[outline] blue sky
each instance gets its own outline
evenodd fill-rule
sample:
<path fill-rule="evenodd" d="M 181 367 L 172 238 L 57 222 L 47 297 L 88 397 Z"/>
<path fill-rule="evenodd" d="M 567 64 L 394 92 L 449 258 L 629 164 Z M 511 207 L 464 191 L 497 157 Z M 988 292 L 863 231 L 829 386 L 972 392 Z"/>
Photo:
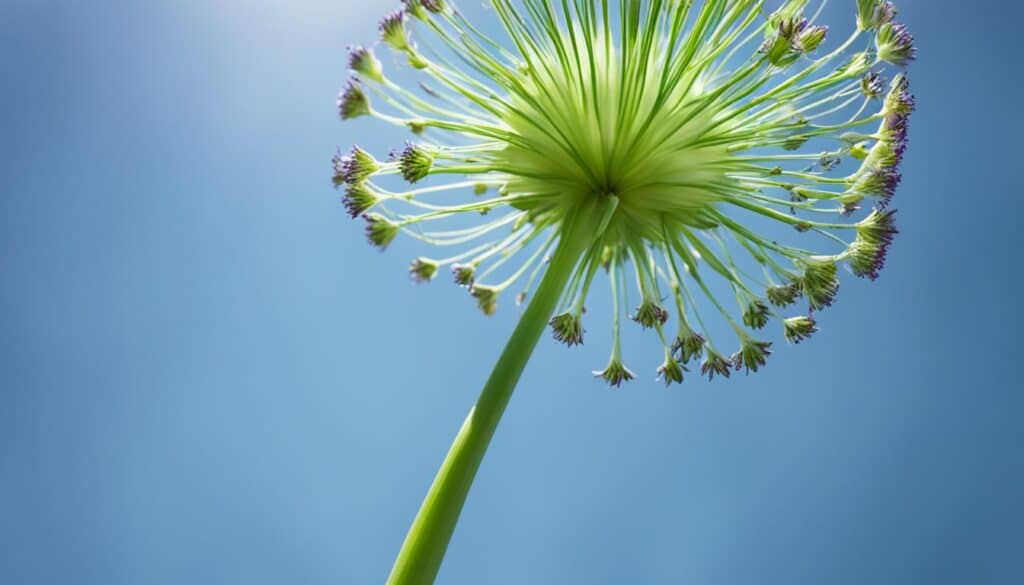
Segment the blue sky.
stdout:
<path fill-rule="evenodd" d="M 401 240 L 383 255 L 364 244 L 362 226 L 347 219 L 329 182 L 329 157 L 356 140 L 380 151 L 402 142 L 404 135 L 337 121 L 333 99 L 344 78 L 345 44 L 371 41 L 385 5 L 349 1 L 77 2 L 6 0 L 0 8 L 0 304 L 5 319 L 0 331 L 0 574 L 10 583 L 381 583 L 433 473 L 519 314 L 513 306 L 484 319 L 463 292 L 445 281 L 417 287 L 406 278 L 407 261 L 423 250 Z M 901 233 L 882 278 L 874 285 L 846 276 L 838 304 L 821 318 L 822 333 L 798 347 L 780 347 L 761 374 L 710 384 L 695 378 L 669 391 L 652 380 L 658 347 L 651 337 L 627 333 L 627 351 L 645 375 L 622 391 L 610 391 L 589 375 L 606 360 L 609 334 L 595 320 L 586 347 L 567 350 L 545 338 L 521 382 L 467 504 L 438 583 L 537 584 L 1011 583 L 1024 581 L 1020 385 L 1015 369 L 1020 332 L 1017 152 L 1021 136 L 1018 7 L 1010 2 L 899 1 L 921 52 L 910 73 L 919 102 L 899 201 Z M 830 23 L 844 23 L 853 0 L 833 0 Z"/>

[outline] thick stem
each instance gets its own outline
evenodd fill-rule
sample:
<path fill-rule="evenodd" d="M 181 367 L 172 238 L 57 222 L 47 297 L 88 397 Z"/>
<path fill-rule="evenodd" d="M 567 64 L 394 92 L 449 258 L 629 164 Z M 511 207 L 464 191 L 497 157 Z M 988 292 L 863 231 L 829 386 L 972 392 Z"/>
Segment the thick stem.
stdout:
<path fill-rule="evenodd" d="M 469 490 L 492 437 L 520 376 L 548 322 L 579 257 L 595 238 L 594 222 L 583 220 L 582 213 L 566 222 L 556 251 L 532 300 L 524 312 L 476 402 L 459 431 L 408 533 L 387 581 L 387 585 L 432 585 L 439 569 Z"/>

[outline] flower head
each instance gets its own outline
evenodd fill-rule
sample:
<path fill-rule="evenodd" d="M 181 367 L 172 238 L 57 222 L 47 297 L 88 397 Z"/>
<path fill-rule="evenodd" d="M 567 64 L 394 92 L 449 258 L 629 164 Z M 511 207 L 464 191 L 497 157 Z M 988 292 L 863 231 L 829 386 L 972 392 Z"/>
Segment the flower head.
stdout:
<path fill-rule="evenodd" d="M 632 318 L 645 329 L 659 326 L 665 323 L 669 316 L 668 312 L 656 302 L 649 300 L 645 300 L 636 310 Z"/>
<path fill-rule="evenodd" d="M 896 10 L 893 3 L 885 0 L 857 0 L 857 25 L 862 30 L 869 30 L 892 21 L 896 14 Z"/>
<path fill-rule="evenodd" d="M 787 340 L 793 343 L 799 343 L 818 331 L 815 320 L 811 317 L 807 316 L 798 316 L 789 318 L 783 320 L 784 329 L 784 333 Z"/>
<path fill-rule="evenodd" d="M 836 261 L 830 258 L 810 258 L 803 262 L 804 270 L 803 274 L 799 279 L 802 285 L 804 295 L 808 299 L 811 309 L 818 310 L 831 306 L 838 293 L 839 284 Z"/>
<path fill-rule="evenodd" d="M 439 266 L 437 261 L 421 257 L 413 261 L 410 265 L 409 269 L 410 277 L 418 283 L 423 283 L 431 281 L 436 276 Z"/>
<path fill-rule="evenodd" d="M 704 351 L 705 340 L 701 335 L 686 328 L 676 339 L 673 346 L 674 352 L 679 354 L 679 360 L 683 363 L 689 363 L 693 360 L 699 359 Z"/>
<path fill-rule="evenodd" d="M 766 364 L 766 359 L 771 353 L 771 342 L 760 341 L 747 337 L 741 338 L 741 348 L 730 358 L 737 372 L 744 368 L 748 373 L 752 371 L 757 372 L 759 368 Z"/>
<path fill-rule="evenodd" d="M 473 284 L 470 288 L 471 295 L 477 302 L 479 309 L 486 315 L 492 315 L 497 309 L 498 291 L 495 287 L 477 284 Z"/>
<path fill-rule="evenodd" d="M 885 105 L 885 113 L 888 115 L 895 115 L 908 116 L 915 110 L 915 100 L 913 95 L 909 91 L 909 81 L 906 75 L 900 74 L 893 79 L 889 93 L 887 95 Z"/>
<path fill-rule="evenodd" d="M 402 177 L 410 184 L 415 183 L 428 176 L 433 165 L 434 159 L 431 153 L 425 148 L 409 142 L 402 151 L 393 155 L 393 159 L 397 160 Z"/>
<path fill-rule="evenodd" d="M 407 51 L 410 47 L 410 43 L 405 23 L 406 21 L 406 15 L 404 11 L 394 11 L 387 15 L 379 24 L 379 31 L 381 40 L 392 48 L 399 51 Z"/>
<path fill-rule="evenodd" d="M 785 14 L 785 11 L 778 11 L 769 20 L 769 25 L 774 26 L 774 31 L 764 43 L 761 50 L 772 65 L 779 66 L 786 66 L 797 60 L 801 55 L 812 52 L 824 41 L 828 30 L 828 26 L 811 26 L 805 18 Z"/>
<path fill-rule="evenodd" d="M 397 235 L 399 231 L 399 226 L 381 214 L 373 213 L 364 215 L 367 223 L 366 228 L 366 235 L 369 242 L 384 251 Z"/>
<path fill-rule="evenodd" d="M 403 0 L 406 11 L 413 16 L 421 20 L 426 20 L 428 13 L 439 13 L 444 9 L 445 5 L 444 0 Z"/>
<path fill-rule="evenodd" d="M 349 155 L 345 156 L 340 159 L 340 169 L 343 182 L 349 185 L 360 185 L 368 178 L 380 170 L 381 167 L 372 155 L 358 146 L 353 146 Z M 336 163 L 336 170 L 339 166 Z M 338 174 L 336 174 L 336 184 Z"/>
<path fill-rule="evenodd" d="M 336 189 L 345 183 L 344 174 L 344 158 L 341 154 L 340 149 L 331 159 L 333 171 L 332 181 Z"/>
<path fill-rule="evenodd" d="M 916 57 L 916 50 L 913 45 L 914 39 L 904 24 L 888 22 L 879 26 L 876 41 L 876 45 L 879 58 L 886 62 L 903 67 Z"/>
<path fill-rule="evenodd" d="M 766 289 L 766 295 L 772 305 L 782 308 L 793 304 L 802 294 L 802 288 L 799 282 L 793 281 L 787 284 L 772 286 Z"/>
<path fill-rule="evenodd" d="M 569 346 L 579 345 L 583 343 L 584 330 L 581 321 L 580 316 L 572 312 L 567 312 L 553 317 L 550 321 L 554 337 L 556 340 Z"/>
<path fill-rule="evenodd" d="M 863 196 L 874 196 L 879 198 L 879 207 L 884 208 L 888 206 L 902 180 L 902 176 L 897 167 L 893 165 L 881 164 L 865 168 L 857 177 L 853 187 L 853 191 Z"/>
<path fill-rule="evenodd" d="M 582 309 L 594 283 L 605 280 L 612 295 L 612 357 L 598 376 L 615 387 L 635 377 L 622 360 L 620 329 L 624 315 L 660 338 L 666 354 L 656 372 L 666 383 L 681 382 L 686 365 L 700 361 L 704 377 L 728 377 L 733 370 L 756 371 L 765 365 L 772 343 L 751 336 L 776 319 L 786 339 L 796 343 L 814 334 L 819 313 L 838 298 L 840 265 L 866 278 L 877 278 L 897 232 L 889 206 L 900 184 L 914 102 L 903 68 L 915 57 L 913 39 L 890 1 L 857 0 L 846 27 L 825 27 L 806 0 L 783 0 L 777 11 L 765 15 L 760 0 L 626 1 L 607 11 L 595 0 L 560 3 L 545 0 L 488 2 L 506 34 L 489 39 L 448 0 L 404 0 L 402 9 L 385 16 L 379 26 L 380 46 L 395 51 L 417 79 L 407 85 L 393 79 L 370 49 L 355 46 L 348 55 L 353 77 L 337 99 L 342 119 L 368 116 L 417 136 L 383 162 L 358 147 L 333 159 L 333 183 L 346 189 L 344 203 L 351 215 L 366 217 L 368 240 L 383 249 L 401 233 L 448 252 L 433 259 L 418 258 L 408 268 L 413 279 L 427 283 L 446 267 L 486 314 L 493 314 L 506 291 L 532 303 L 557 296 L 550 323 L 555 339 L 570 346 L 583 343 Z M 561 291 L 539 293 L 553 265 L 547 260 L 563 248 L 572 250 L 574 265 L 561 268 Z M 806 318 L 784 315 L 795 305 L 805 305 Z M 740 347 L 735 353 L 721 349 L 730 339 Z"/>
<path fill-rule="evenodd" d="M 373 81 L 383 81 L 383 72 L 381 64 L 377 59 L 371 50 L 361 46 L 349 47 L 349 68 L 353 71 Z"/>
<path fill-rule="evenodd" d="M 761 329 L 767 324 L 770 318 L 770 310 L 767 304 L 757 298 L 749 304 L 743 314 L 743 323 L 748 327 L 755 329 Z"/>
<path fill-rule="evenodd" d="M 658 376 L 665 382 L 667 387 L 674 383 L 678 384 L 683 382 L 685 368 L 673 355 L 671 351 L 666 351 L 664 362 L 657 369 Z"/>
<path fill-rule="evenodd" d="M 601 371 L 595 371 L 594 375 L 603 379 L 611 386 L 620 387 L 623 382 L 631 380 L 635 378 L 635 374 L 631 371 L 619 360 L 614 359 Z"/>
<path fill-rule="evenodd" d="M 346 120 L 356 118 L 362 116 L 369 115 L 371 112 L 369 100 L 363 91 L 361 86 L 356 80 L 350 80 L 337 99 L 337 105 L 341 119 Z"/>
<path fill-rule="evenodd" d="M 708 376 L 709 380 L 713 380 L 716 375 L 723 376 L 727 378 L 731 376 L 731 369 L 733 362 L 716 353 L 709 350 L 707 356 L 701 366 L 701 374 Z"/>
<path fill-rule="evenodd" d="M 452 264 L 452 270 L 455 283 L 460 286 L 469 287 L 474 284 L 475 266 L 471 264 Z"/>
<path fill-rule="evenodd" d="M 884 78 L 878 72 L 872 71 L 863 76 L 861 79 L 861 91 L 866 97 L 875 98 L 881 96 L 884 90 Z"/>
<path fill-rule="evenodd" d="M 351 217 L 355 218 L 364 214 L 377 204 L 380 199 L 365 184 L 356 184 L 347 186 L 345 195 L 343 199 L 343 203 Z"/>
<path fill-rule="evenodd" d="M 851 270 L 858 276 L 876 280 L 884 266 L 888 249 L 898 231 L 894 225 L 893 216 L 896 210 L 876 211 L 857 224 L 856 238 L 848 251 Z"/>

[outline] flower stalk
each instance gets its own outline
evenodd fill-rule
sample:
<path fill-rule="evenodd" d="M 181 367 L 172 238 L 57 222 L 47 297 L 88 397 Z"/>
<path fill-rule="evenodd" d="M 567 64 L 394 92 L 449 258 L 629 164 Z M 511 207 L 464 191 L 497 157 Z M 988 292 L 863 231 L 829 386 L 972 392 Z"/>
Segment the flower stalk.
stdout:
<path fill-rule="evenodd" d="M 442 561 L 473 480 L 518 381 L 533 351 L 555 310 L 564 288 L 585 250 L 592 246 L 600 236 L 598 214 L 607 214 L 607 209 L 615 205 L 614 200 L 609 200 L 567 221 L 561 230 L 559 243 L 535 292 L 507 343 L 480 395 L 461 427 L 431 486 L 407 535 L 387 581 L 387 585 L 428 585 L 433 583 Z"/>

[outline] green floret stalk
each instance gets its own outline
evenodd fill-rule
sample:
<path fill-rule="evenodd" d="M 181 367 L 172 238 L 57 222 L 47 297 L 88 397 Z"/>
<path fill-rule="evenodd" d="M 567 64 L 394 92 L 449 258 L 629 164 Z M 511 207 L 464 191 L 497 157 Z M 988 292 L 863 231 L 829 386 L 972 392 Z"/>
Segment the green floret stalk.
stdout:
<path fill-rule="evenodd" d="M 571 214 L 562 228 L 560 242 L 534 296 L 508 341 L 476 403 L 467 416 L 435 478 L 408 533 L 387 581 L 387 585 L 429 585 L 434 582 L 473 480 L 520 376 L 555 310 L 565 287 L 583 253 L 600 237 L 602 231 L 599 214 L 607 214 L 607 209 L 592 209 Z M 616 200 L 611 198 L 597 207 L 614 207 Z"/>

